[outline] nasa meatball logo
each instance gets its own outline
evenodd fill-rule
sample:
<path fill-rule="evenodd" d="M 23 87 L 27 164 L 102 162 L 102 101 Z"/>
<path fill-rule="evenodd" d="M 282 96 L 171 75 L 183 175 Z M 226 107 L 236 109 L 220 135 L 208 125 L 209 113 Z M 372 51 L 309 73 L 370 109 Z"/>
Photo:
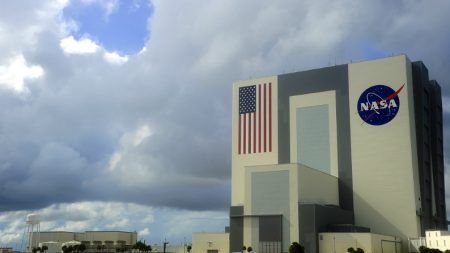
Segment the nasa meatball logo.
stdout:
<path fill-rule="evenodd" d="M 403 90 L 404 84 L 396 91 L 390 87 L 382 84 L 372 86 L 365 90 L 360 96 L 358 101 L 357 110 L 359 115 L 364 122 L 369 124 L 378 126 L 383 125 L 389 122 L 394 119 L 398 112 L 400 107 L 400 100 L 398 94 Z"/>

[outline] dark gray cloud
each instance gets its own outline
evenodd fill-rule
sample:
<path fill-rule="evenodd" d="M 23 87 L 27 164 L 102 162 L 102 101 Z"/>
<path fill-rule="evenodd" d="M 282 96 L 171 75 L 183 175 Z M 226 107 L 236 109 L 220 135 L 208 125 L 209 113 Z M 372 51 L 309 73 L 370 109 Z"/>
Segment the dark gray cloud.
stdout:
<path fill-rule="evenodd" d="M 414 4 L 401 1 L 354 2 L 350 1 L 322 1 L 300 3 L 296 1 L 257 1 L 252 3 L 239 1 L 176 1 L 153 1 L 155 10 L 149 24 L 151 35 L 144 52 L 130 57 L 128 62 L 120 65 L 107 62 L 103 59 L 104 48 L 93 54 L 75 55 L 65 54 L 58 43 L 71 32 L 61 25 L 61 5 L 31 1 L 34 9 L 40 11 L 41 15 L 17 5 L 2 7 L 0 18 L 0 53 L 5 60 L 0 60 L 0 66 L 6 66 L 8 58 L 21 53 L 29 65 L 40 65 L 45 72 L 41 78 L 24 80 L 29 93 L 18 94 L 0 85 L 0 211 L 42 208 L 51 204 L 94 200 L 132 202 L 148 205 L 197 210 L 226 209 L 229 203 L 231 112 L 231 83 L 236 80 L 344 63 L 405 52 L 413 60 L 423 60 L 430 70 L 430 76 L 440 81 L 446 101 L 450 95 L 448 69 L 450 65 L 450 35 L 446 26 L 450 21 L 450 4 L 446 2 L 434 2 L 418 1 Z M 445 125 L 449 123 L 450 110 L 445 112 Z M 446 157 L 450 155 L 446 145 Z"/>

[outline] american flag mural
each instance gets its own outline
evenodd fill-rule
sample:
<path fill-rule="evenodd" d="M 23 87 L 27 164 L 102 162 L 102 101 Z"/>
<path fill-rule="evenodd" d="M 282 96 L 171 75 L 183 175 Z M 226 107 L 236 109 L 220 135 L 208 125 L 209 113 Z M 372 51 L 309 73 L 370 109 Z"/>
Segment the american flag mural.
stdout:
<path fill-rule="evenodd" d="M 272 83 L 263 83 L 263 84 L 241 87 L 239 89 L 239 107 L 238 130 L 238 154 L 246 154 L 272 152 Z"/>

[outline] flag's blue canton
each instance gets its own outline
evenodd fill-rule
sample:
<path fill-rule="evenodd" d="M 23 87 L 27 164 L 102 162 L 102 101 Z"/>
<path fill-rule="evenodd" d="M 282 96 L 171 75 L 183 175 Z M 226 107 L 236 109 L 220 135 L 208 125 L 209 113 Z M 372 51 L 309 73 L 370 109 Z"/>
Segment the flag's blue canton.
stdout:
<path fill-rule="evenodd" d="M 239 113 L 242 114 L 254 112 L 256 112 L 256 85 L 251 86 L 243 87 L 239 88 Z"/>

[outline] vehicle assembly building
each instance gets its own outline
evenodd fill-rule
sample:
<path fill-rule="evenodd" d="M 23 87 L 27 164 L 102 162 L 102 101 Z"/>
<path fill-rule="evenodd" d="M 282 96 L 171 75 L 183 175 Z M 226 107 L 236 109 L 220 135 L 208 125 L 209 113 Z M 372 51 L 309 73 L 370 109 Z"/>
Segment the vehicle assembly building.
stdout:
<path fill-rule="evenodd" d="M 424 236 L 427 229 L 447 229 L 444 182 L 443 136 L 441 91 L 437 81 L 429 80 L 427 67 L 421 62 L 412 62 L 404 55 L 237 82 L 233 84 L 232 141 L 232 191 L 230 213 L 230 252 L 242 251 L 243 246 L 252 246 L 254 252 L 267 253 L 287 252 L 290 243 L 296 241 L 305 246 L 306 252 L 337 252 L 343 240 L 355 241 L 354 247 L 364 247 L 365 252 L 393 252 L 408 251 L 408 239 Z"/>

